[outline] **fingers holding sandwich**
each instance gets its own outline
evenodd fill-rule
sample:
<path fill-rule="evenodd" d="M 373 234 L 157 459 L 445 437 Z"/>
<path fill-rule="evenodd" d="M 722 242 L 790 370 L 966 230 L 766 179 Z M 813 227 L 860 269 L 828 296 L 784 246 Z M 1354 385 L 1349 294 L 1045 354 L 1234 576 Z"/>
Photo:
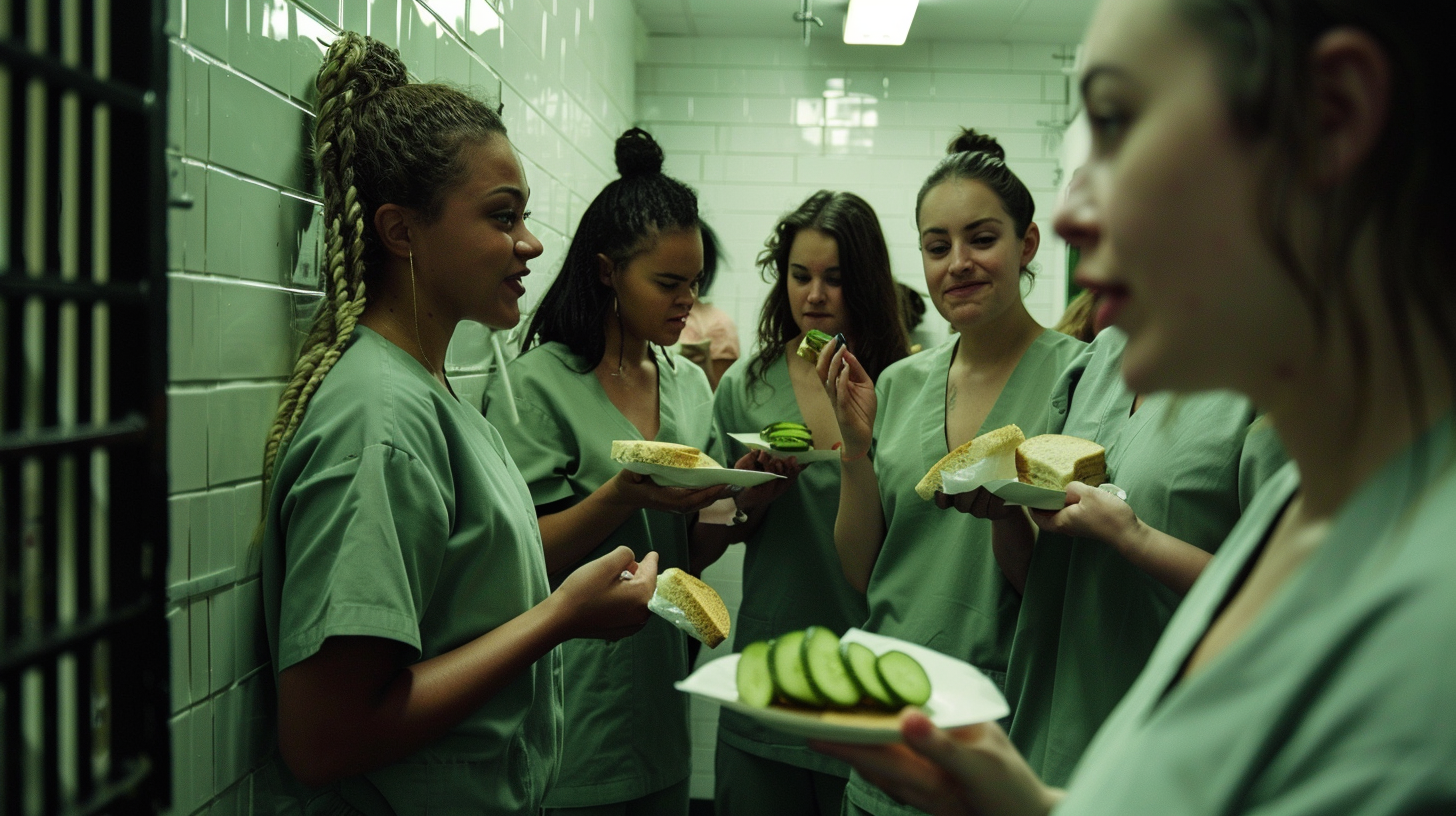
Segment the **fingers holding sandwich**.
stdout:
<path fill-rule="evenodd" d="M 570 574 L 552 596 L 562 605 L 563 627 L 567 638 L 588 638 L 616 640 L 639 631 L 649 618 L 648 604 L 656 587 L 658 571 L 658 553 L 650 552 L 638 563 L 629 547 L 622 546 L 599 558 L 584 564 Z"/>
<path fill-rule="evenodd" d="M 1019 512 L 1017 507 L 1008 505 L 1001 499 L 982 486 L 971 491 L 948 495 L 937 490 L 934 495 L 936 506 L 942 509 L 952 508 L 975 517 L 990 520 L 1000 520 L 1010 517 L 1013 512 Z"/>

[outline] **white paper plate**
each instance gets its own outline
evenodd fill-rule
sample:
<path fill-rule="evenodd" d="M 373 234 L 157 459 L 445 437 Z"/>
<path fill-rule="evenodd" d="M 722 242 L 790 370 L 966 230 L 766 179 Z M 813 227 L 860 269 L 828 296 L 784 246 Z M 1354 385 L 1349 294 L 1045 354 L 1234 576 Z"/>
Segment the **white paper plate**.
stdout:
<path fill-rule="evenodd" d="M 1065 491 L 1029 485 L 1014 479 L 1000 479 L 984 481 L 961 477 L 961 474 L 947 474 L 943 479 L 943 492 L 949 495 L 972 491 L 982 486 L 1009 505 L 1018 505 L 1040 510 L 1057 511 L 1066 506 Z M 1127 493 L 1113 483 L 1104 483 L 1098 488 L 1126 501 Z"/>
<path fill-rule="evenodd" d="M 898 714 L 808 710 L 775 706 L 755 708 L 739 702 L 736 687 L 736 671 L 739 655 L 735 653 L 708 663 L 674 686 L 679 690 L 706 698 L 751 717 L 763 724 L 789 734 L 827 741 L 862 744 L 881 744 L 899 742 Z M 996 720 L 1010 712 L 1003 696 L 990 679 L 969 664 L 916 644 L 851 628 L 841 640 L 862 643 L 878 655 L 897 649 L 915 658 L 925 669 L 931 680 L 931 698 L 921 709 L 942 729 Z"/>
<path fill-rule="evenodd" d="M 664 486 L 690 488 L 702 488 L 719 485 L 738 485 L 749 487 L 785 477 L 763 471 L 743 470 L 717 467 L 699 468 L 682 468 L 638 462 L 618 462 L 627 470 L 652 477 L 655 482 Z"/>
<path fill-rule="evenodd" d="M 837 450 L 822 450 L 816 449 L 799 452 L 779 451 L 773 449 L 764 443 L 759 433 L 730 433 L 729 436 L 752 450 L 765 452 L 776 458 L 785 459 L 792 457 L 796 458 L 799 464 L 808 464 L 821 461 L 834 461 L 839 459 L 841 453 Z"/>

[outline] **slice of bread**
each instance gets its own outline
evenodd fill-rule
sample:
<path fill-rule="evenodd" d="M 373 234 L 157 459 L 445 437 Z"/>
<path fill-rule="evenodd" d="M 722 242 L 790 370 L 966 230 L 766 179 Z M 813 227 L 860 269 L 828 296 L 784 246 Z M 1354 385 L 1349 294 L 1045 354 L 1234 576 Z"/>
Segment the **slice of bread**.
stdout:
<path fill-rule="evenodd" d="M 960 446 L 935 463 L 915 487 L 916 492 L 923 500 L 932 500 L 935 492 L 942 488 L 942 472 L 958 470 L 987 457 L 1005 453 L 1021 444 L 1026 438 L 1018 426 L 1012 424 L 983 434 Z"/>
<path fill-rule="evenodd" d="M 612 442 L 610 458 L 618 462 L 640 462 L 671 467 L 688 468 L 699 467 L 703 456 L 699 450 L 689 446 L 672 443 L 637 440 L 617 440 Z"/>
<path fill-rule="evenodd" d="M 677 568 L 669 568 L 658 576 L 654 600 L 660 598 L 683 612 L 696 637 L 710 647 L 715 647 L 725 640 L 730 631 L 730 617 L 725 605 L 718 593 L 701 580 Z"/>
<path fill-rule="evenodd" d="M 1064 491 L 1071 481 L 1080 481 L 1090 486 L 1098 486 L 1106 481 L 1105 451 L 1102 446 L 1088 440 L 1072 436 L 1056 434 L 1045 434 L 1028 439 L 1016 448 L 1016 464 L 1019 481 L 1035 486 Z"/>
<path fill-rule="evenodd" d="M 700 453 L 696 466 L 698 468 L 722 468 L 722 465 L 705 453 Z"/>

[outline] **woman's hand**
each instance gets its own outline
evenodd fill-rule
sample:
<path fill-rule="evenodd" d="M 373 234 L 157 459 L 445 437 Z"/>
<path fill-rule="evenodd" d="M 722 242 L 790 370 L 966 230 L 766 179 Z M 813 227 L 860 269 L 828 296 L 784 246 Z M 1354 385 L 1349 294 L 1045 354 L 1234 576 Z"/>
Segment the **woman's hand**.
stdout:
<path fill-rule="evenodd" d="M 1017 511 L 1017 506 L 1008 505 L 1001 499 L 982 486 L 974 490 L 951 495 L 936 491 L 934 495 L 935 505 L 941 509 L 952 508 L 975 517 L 994 521 L 1008 518 Z"/>
<path fill-rule="evenodd" d="M 746 512 L 767 506 L 785 493 L 793 485 L 805 466 L 799 464 L 795 457 L 781 458 L 775 457 L 763 451 L 750 451 L 734 463 L 734 469 L 760 471 L 772 473 L 785 477 L 780 479 L 772 479 L 762 484 L 747 488 L 735 496 L 734 501 L 738 509 Z"/>
<path fill-rule="evenodd" d="M 852 353 L 836 339 L 821 349 L 817 366 L 817 372 L 833 407 L 843 442 L 841 456 L 847 460 L 859 458 L 868 452 L 871 442 L 877 405 L 874 383 Z"/>
<path fill-rule="evenodd" d="M 563 639 L 588 638 L 615 640 L 634 634 L 644 626 L 649 616 L 647 604 L 655 591 L 658 568 L 658 554 L 650 551 L 640 563 L 636 562 L 630 548 L 622 546 L 608 554 L 585 564 L 573 571 L 552 595 L 563 607 Z"/>
<path fill-rule="evenodd" d="M 659 485 L 648 476 L 623 469 L 608 483 L 611 487 L 613 499 L 616 503 L 636 509 L 642 508 L 682 514 L 696 512 L 719 500 L 738 492 L 734 486 L 720 485 L 697 489 L 678 488 Z"/>
<path fill-rule="evenodd" d="M 812 748 L 850 763 L 862 775 L 898 801 L 939 816 L 1044 816 L 1061 797 L 1061 791 L 1044 786 L 995 722 L 942 731 L 918 710 L 908 708 L 901 718 L 900 728 L 905 743 L 890 745 L 851 745 L 811 742 Z"/>
<path fill-rule="evenodd" d="M 1074 480 L 1067 486 L 1065 507 L 1057 511 L 1032 510 L 1030 514 L 1034 522 L 1040 529 L 1069 536 L 1093 538 L 1108 543 L 1123 552 L 1133 547 L 1143 535 L 1145 527 L 1128 504 L 1112 494 Z"/>

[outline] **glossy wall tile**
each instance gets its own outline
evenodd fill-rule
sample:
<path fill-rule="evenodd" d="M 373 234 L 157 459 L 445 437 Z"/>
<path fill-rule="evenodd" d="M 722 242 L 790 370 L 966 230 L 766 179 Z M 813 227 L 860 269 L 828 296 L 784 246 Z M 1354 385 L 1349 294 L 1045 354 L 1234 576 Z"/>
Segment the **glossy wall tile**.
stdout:
<path fill-rule="evenodd" d="M 167 567 L 172 609 L 175 814 L 251 812 L 251 775 L 269 749 L 259 624 L 259 582 L 249 547 L 259 516 L 262 443 L 317 287 L 317 196 L 310 168 L 313 83 L 327 43 L 341 27 L 360 30 L 399 48 L 416 80 L 444 80 L 504 106 L 503 115 L 533 185 L 533 226 L 547 248 L 528 281 L 527 309 L 535 305 L 559 265 L 574 219 L 614 172 L 612 140 L 633 121 L 636 79 L 633 53 L 639 25 L 629 3 L 591 0 L 169 0 L 171 111 L 167 140 L 173 197 L 191 200 L 191 208 L 173 210 L 170 222 L 170 461 L 173 550 Z M 483 326 L 462 328 L 446 359 L 461 394 L 478 402 L 487 384 L 490 342 Z"/>

